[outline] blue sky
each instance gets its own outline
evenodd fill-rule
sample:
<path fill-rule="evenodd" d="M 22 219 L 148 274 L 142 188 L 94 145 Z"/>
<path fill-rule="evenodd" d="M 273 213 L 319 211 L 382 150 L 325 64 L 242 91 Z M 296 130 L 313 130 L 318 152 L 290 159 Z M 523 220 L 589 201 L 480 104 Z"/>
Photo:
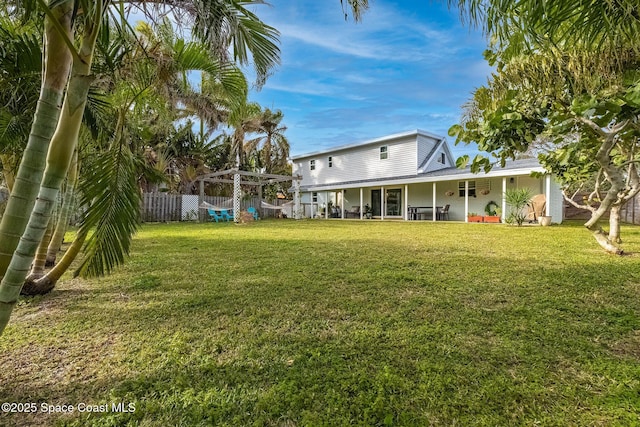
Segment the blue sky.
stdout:
<path fill-rule="evenodd" d="M 360 23 L 345 21 L 339 0 L 302 1 L 270 0 L 271 6 L 261 6 L 254 9 L 261 19 L 279 30 L 282 63 L 260 91 L 253 91 L 249 98 L 266 107 L 282 110 L 293 155 L 354 143 L 419 128 L 446 137 L 448 128 L 459 120 L 462 103 L 468 100 L 473 89 L 485 83 L 491 70 L 481 55 L 487 44 L 481 33 L 461 25 L 457 10 L 450 11 L 439 2 L 421 0 L 407 1 L 371 0 L 371 6 Z M 451 137 L 449 139 L 455 156 L 471 151 L 467 146 L 454 147 Z"/>

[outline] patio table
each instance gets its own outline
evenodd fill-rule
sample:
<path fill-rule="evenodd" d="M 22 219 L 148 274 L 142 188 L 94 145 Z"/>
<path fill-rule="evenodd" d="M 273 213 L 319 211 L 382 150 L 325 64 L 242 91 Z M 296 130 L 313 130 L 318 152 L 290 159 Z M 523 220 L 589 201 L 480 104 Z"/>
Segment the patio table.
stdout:
<path fill-rule="evenodd" d="M 433 217 L 433 212 L 434 206 L 408 206 L 408 220 L 416 220 L 429 219 Z M 435 206 L 436 212 L 436 219 L 440 210 L 443 209 L 443 206 Z"/>

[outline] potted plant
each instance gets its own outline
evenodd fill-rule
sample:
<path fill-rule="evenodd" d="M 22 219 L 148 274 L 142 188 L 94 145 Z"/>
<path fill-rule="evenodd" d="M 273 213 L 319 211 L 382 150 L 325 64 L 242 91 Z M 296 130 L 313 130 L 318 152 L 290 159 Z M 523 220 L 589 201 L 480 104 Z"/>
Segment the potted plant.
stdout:
<path fill-rule="evenodd" d="M 484 218 L 484 222 L 491 223 L 499 223 L 500 221 L 500 217 L 497 212 L 499 208 L 496 202 L 494 201 L 489 201 L 485 207 L 484 211 L 487 215 Z"/>
<path fill-rule="evenodd" d="M 476 222 L 480 223 L 483 222 L 483 217 L 480 215 L 474 212 L 470 212 L 467 218 L 468 222 Z"/>
<path fill-rule="evenodd" d="M 551 223 L 552 217 L 548 215 L 538 216 L 538 221 L 541 226 L 549 226 Z"/>
<path fill-rule="evenodd" d="M 364 214 L 365 218 L 370 219 L 372 218 L 372 210 L 368 203 L 364 207 Z"/>

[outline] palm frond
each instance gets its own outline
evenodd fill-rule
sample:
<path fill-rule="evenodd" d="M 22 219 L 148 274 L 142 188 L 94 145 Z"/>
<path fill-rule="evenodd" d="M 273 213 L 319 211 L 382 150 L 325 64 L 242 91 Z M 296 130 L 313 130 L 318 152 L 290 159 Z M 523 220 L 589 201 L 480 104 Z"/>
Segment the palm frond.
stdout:
<path fill-rule="evenodd" d="M 82 195 L 80 205 L 88 207 L 80 227 L 81 232 L 93 230 L 83 248 L 84 259 L 74 274 L 88 277 L 106 275 L 115 267 L 123 263 L 129 253 L 132 236 L 140 225 L 139 209 L 141 197 L 138 185 L 134 157 L 125 143 L 116 144 L 108 151 L 100 153 L 91 165 L 91 176 L 83 179 L 79 188 Z"/>

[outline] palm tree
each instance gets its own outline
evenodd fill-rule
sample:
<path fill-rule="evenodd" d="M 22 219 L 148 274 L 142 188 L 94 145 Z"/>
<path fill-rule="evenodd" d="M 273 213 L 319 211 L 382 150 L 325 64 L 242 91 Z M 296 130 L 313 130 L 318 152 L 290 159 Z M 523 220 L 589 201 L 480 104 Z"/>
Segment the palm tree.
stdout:
<path fill-rule="evenodd" d="M 91 82 L 91 67 L 98 36 L 102 34 L 101 27 L 111 2 L 107 0 L 92 2 L 85 0 L 69 1 L 55 1 L 52 8 L 45 7 L 47 27 L 56 38 L 47 40 L 45 50 L 48 58 L 55 57 L 59 60 L 72 57 L 72 71 L 62 108 L 63 114 L 58 122 L 55 114 L 49 116 L 46 122 L 57 127 L 49 145 L 46 168 L 41 183 L 36 180 L 20 191 L 14 190 L 15 199 L 34 199 L 33 189 L 40 188 L 32 215 L 24 214 L 33 211 L 27 206 L 23 206 L 23 212 L 14 223 L 7 224 L 8 213 L 15 210 L 15 204 L 10 200 L 0 228 L 0 238 L 4 234 L 21 235 L 24 228 L 26 238 L 11 242 L 0 239 L 4 245 L 0 250 L 10 262 L 6 265 L 0 264 L 0 273 L 3 277 L 0 286 L 0 331 L 4 330 L 16 301 L 34 255 L 46 229 L 54 202 L 71 160 L 76 144 Z M 249 50 L 253 53 L 254 63 L 258 64 L 259 72 L 266 72 L 277 60 L 278 50 L 274 42 L 278 32 L 259 21 L 256 16 L 234 1 L 219 1 L 212 7 L 203 9 L 201 2 L 184 3 L 188 13 L 193 13 L 196 27 L 209 43 L 212 48 L 233 45 L 238 60 L 247 62 Z M 70 19 L 73 15 L 83 22 L 78 28 L 79 48 L 74 47 Z M 47 72 L 45 67 L 45 82 L 48 75 L 57 82 L 66 81 L 67 68 L 62 67 L 62 73 Z M 217 28 L 208 25 L 203 20 L 214 17 L 219 20 L 213 22 L 226 25 Z M 82 9 L 82 14 L 71 13 L 75 9 Z M 37 159 L 22 163 L 24 164 L 37 163 Z M 25 150 L 25 159 L 33 150 Z M 119 257 L 105 259 L 118 262 Z M 99 273 L 105 270 L 98 267 L 94 271 Z M 22 256 L 12 256 L 15 250 Z M 69 20 L 68 25 L 63 23 L 63 19 Z M 211 1 L 203 4 L 212 6 Z M 63 83 L 58 93 L 64 89 Z M 28 224 L 23 220 L 28 217 Z M 96 245 L 89 248 L 100 248 Z"/>
<path fill-rule="evenodd" d="M 571 46 L 603 52 L 614 46 L 626 45 L 638 50 L 637 35 L 640 31 L 640 17 L 637 0 L 619 0 L 615 1 L 587 0 L 576 2 L 561 0 L 521 0 L 516 2 L 499 0 L 447 0 L 448 6 L 459 6 L 463 19 L 473 24 L 482 26 L 491 39 L 501 46 L 514 44 L 514 29 L 524 30 L 523 38 L 520 42 L 520 48 L 526 46 L 535 48 L 536 44 L 549 42 L 554 45 Z"/>
<path fill-rule="evenodd" d="M 42 238 L 50 217 L 53 204 L 67 171 L 76 146 L 91 82 L 91 67 L 98 36 L 106 34 L 101 30 L 112 0 L 51 0 L 50 6 L 44 5 L 44 0 L 36 0 L 45 11 L 45 63 L 41 98 L 51 110 L 48 115 L 38 108 L 34 117 L 34 143 L 28 145 L 24 153 L 16 184 L 0 227 L 0 333 L 4 330 L 14 307 L 36 250 Z M 258 84 L 262 83 L 271 69 L 278 62 L 277 31 L 262 22 L 242 5 L 263 2 L 258 0 L 240 3 L 232 0 L 193 0 L 182 2 L 165 1 L 152 3 L 178 8 L 194 23 L 194 34 L 208 45 L 211 52 L 226 59 L 230 46 L 234 61 L 244 64 L 249 61 L 249 51 L 257 72 Z M 105 248 L 97 244 L 86 243 L 95 263 L 85 261 L 83 271 L 100 274 L 110 269 L 105 267 L 119 261 L 118 251 L 127 250 L 122 246 L 112 246 L 113 252 L 101 253 Z M 119 147 L 112 155 L 119 159 L 126 149 L 120 142 L 123 137 L 121 120 L 124 112 L 120 110 L 116 132 L 111 147 Z M 367 5 L 367 0 L 349 0 L 354 18 L 359 19 L 360 14 Z M 45 148 L 55 126 L 55 133 L 51 137 L 46 157 L 47 167 L 43 168 Z M 59 120 L 58 115 L 61 95 L 66 87 L 66 93 Z M 95 224 L 108 224 L 114 217 L 106 215 Z M 72 17 L 82 23 L 72 29 Z M 105 171 L 118 172 L 106 162 Z M 126 27 L 125 18 L 121 15 L 122 28 Z M 123 204 L 131 201 L 126 193 Z M 25 236 L 18 241 L 10 236 Z M 128 4 L 145 5 L 143 1 Z M 115 190 L 130 189 L 124 182 L 124 187 Z M 71 65 L 71 78 L 66 81 Z M 116 13 L 125 11 L 123 6 Z M 39 139 L 41 135 L 45 136 L 44 141 Z"/>
<path fill-rule="evenodd" d="M 272 111 L 266 108 L 259 117 L 257 132 L 261 135 L 247 142 L 246 147 L 246 152 L 255 152 L 259 162 L 259 166 L 264 169 L 267 173 L 272 173 L 285 167 L 288 160 L 290 145 L 284 133 L 288 128 L 280 123 L 284 116 L 281 110 Z"/>

